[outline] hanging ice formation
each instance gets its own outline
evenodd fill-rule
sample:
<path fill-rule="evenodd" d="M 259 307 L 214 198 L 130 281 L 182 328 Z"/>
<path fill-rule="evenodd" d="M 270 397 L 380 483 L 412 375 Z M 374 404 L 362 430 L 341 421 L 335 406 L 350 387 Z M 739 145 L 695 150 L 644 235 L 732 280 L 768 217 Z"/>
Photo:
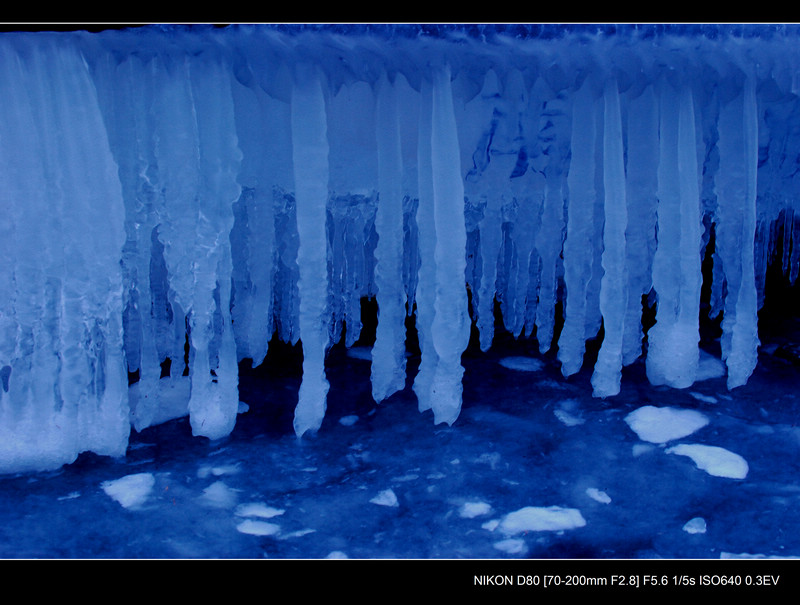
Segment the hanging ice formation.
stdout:
<path fill-rule="evenodd" d="M 722 350 L 730 389 L 745 384 L 755 366 L 758 346 L 757 311 L 763 303 L 767 261 L 782 241 L 785 274 L 795 281 L 800 263 L 798 200 L 800 32 L 796 27 L 654 26 L 636 27 L 252 26 L 221 28 L 149 27 L 97 33 L 10 33 L 0 36 L 0 260 L 0 471 L 55 468 L 86 451 L 121 456 L 131 432 L 188 412 L 194 434 L 216 439 L 231 432 L 238 412 L 237 363 L 262 364 L 272 335 L 303 347 L 303 378 L 294 422 L 297 435 L 320 429 L 326 408 L 325 352 L 337 341 L 353 346 L 361 331 L 360 301 L 375 297 L 379 320 L 372 355 L 372 394 L 377 403 L 406 387 L 405 319 L 413 313 L 423 358 L 412 385 L 422 411 L 432 410 L 435 422 L 454 423 L 461 408 L 462 357 L 474 321 L 484 352 L 493 345 L 495 304 L 513 336 L 536 335 L 542 352 L 555 350 L 565 377 L 582 369 L 587 339 L 603 335 L 591 382 L 598 398 L 619 393 L 622 367 L 644 356 L 649 380 L 682 389 L 695 381 L 698 362 L 701 261 L 714 232 L 711 315 L 722 313 Z M 656 302 L 656 322 L 643 338 L 642 297 Z M 560 333 L 554 328 L 559 305 L 565 322 Z"/>

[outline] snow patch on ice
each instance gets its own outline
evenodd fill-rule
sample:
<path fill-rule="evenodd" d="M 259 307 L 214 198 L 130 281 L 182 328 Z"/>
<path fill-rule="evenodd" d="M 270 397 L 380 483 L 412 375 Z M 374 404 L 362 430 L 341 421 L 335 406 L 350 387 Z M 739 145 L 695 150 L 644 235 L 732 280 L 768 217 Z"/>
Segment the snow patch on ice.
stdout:
<path fill-rule="evenodd" d="M 204 504 L 217 508 L 229 508 L 235 505 L 237 497 L 237 491 L 229 487 L 222 481 L 217 481 L 204 489 L 201 499 Z"/>
<path fill-rule="evenodd" d="M 735 554 L 737 553 L 720 552 L 720 559 L 773 559 L 777 560 L 786 559 L 800 559 L 800 556 L 787 556 L 769 555 L 759 554 L 741 553 Z"/>
<path fill-rule="evenodd" d="M 480 516 L 489 514 L 492 509 L 491 505 L 485 502 L 480 501 L 476 502 L 467 502 L 462 505 L 459 512 L 460 517 L 465 518 L 474 518 Z"/>
<path fill-rule="evenodd" d="M 398 507 L 399 503 L 396 495 L 391 489 L 387 489 L 382 491 L 376 496 L 371 499 L 370 502 L 377 505 L 391 507 Z"/>
<path fill-rule="evenodd" d="M 649 444 L 634 444 L 632 448 L 632 456 L 637 457 L 650 452 L 657 448 Z"/>
<path fill-rule="evenodd" d="M 116 480 L 106 481 L 101 484 L 103 491 L 110 497 L 116 501 L 125 508 L 131 509 L 139 507 L 145 502 L 153 488 L 155 481 L 155 477 L 150 473 L 139 473 L 126 476 Z"/>
<path fill-rule="evenodd" d="M 504 367 L 514 370 L 526 372 L 537 372 L 542 370 L 544 366 L 543 362 L 534 358 L 518 356 L 502 358 L 499 363 Z"/>
<path fill-rule="evenodd" d="M 700 349 L 699 362 L 695 381 L 697 382 L 715 378 L 725 377 L 727 370 L 724 362 Z"/>
<path fill-rule="evenodd" d="M 586 526 L 586 522 L 579 510 L 555 506 L 550 507 L 526 507 L 506 515 L 501 521 L 499 526 L 502 532 L 508 534 L 513 534 L 531 531 L 558 531 Z"/>
<path fill-rule="evenodd" d="M 683 530 L 691 534 L 702 534 L 706 533 L 707 527 L 706 522 L 703 518 L 699 517 L 695 517 L 689 521 L 683 526 Z"/>
<path fill-rule="evenodd" d="M 667 453 L 690 457 L 699 468 L 714 476 L 738 479 L 743 479 L 747 476 L 749 469 L 747 462 L 741 456 L 721 447 L 696 444 L 680 444 L 666 450 Z"/>
<path fill-rule="evenodd" d="M 238 506 L 235 512 L 236 516 L 249 517 L 270 518 L 284 514 L 285 510 L 283 509 L 277 509 L 258 502 L 253 502 L 249 503 L 244 503 Z"/>
<path fill-rule="evenodd" d="M 281 529 L 279 525 L 262 521 L 247 519 L 238 524 L 236 527 L 239 532 L 251 535 L 262 536 L 273 536 L 278 534 Z"/>
<path fill-rule="evenodd" d="M 605 492 L 592 487 L 586 489 L 587 495 L 594 500 L 601 503 L 607 504 L 611 502 L 611 498 Z"/>
<path fill-rule="evenodd" d="M 218 477 L 227 474 L 234 474 L 239 472 L 239 469 L 238 465 L 232 465 L 210 466 L 205 465 L 198 469 L 197 476 L 202 479 L 211 476 Z"/>
<path fill-rule="evenodd" d="M 668 407 L 659 408 L 652 406 L 644 406 L 627 415 L 625 421 L 640 439 L 654 443 L 664 443 L 690 435 L 708 424 L 708 418 L 699 412 Z"/>
<path fill-rule="evenodd" d="M 526 551 L 526 546 L 524 540 L 516 538 L 512 538 L 500 541 L 493 544 L 494 548 L 507 554 L 516 555 L 524 554 Z"/>
<path fill-rule="evenodd" d="M 553 411 L 557 419 L 567 426 L 577 426 L 582 424 L 586 421 L 584 419 L 573 415 L 569 412 L 565 410 L 561 409 L 557 409 Z"/>
<path fill-rule="evenodd" d="M 324 558 L 328 559 L 332 559 L 339 560 L 349 559 L 349 557 L 344 552 L 340 551 L 333 551 L 329 554 Z"/>
<path fill-rule="evenodd" d="M 703 402 L 707 403 L 714 404 L 718 403 L 718 399 L 716 397 L 695 392 L 690 392 L 689 394 L 696 399 Z"/>

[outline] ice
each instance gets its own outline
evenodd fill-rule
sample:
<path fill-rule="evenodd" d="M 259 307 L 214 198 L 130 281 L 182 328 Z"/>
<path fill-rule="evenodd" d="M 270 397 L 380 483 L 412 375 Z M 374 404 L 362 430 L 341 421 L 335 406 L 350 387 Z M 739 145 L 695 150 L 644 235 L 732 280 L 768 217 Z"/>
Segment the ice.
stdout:
<path fill-rule="evenodd" d="M 603 167 L 604 171 L 604 213 L 602 266 L 604 270 L 600 292 L 600 310 L 603 317 L 604 337 L 595 366 L 592 382 L 595 396 L 605 398 L 619 393 L 622 367 L 624 323 L 628 299 L 627 286 L 626 247 L 627 210 L 622 121 L 618 88 L 615 79 L 607 81 L 604 93 Z"/>
<path fill-rule="evenodd" d="M 119 503 L 123 508 L 133 509 L 141 507 L 146 501 L 150 495 L 155 484 L 155 476 L 151 473 L 137 473 L 114 480 L 106 481 L 101 484 L 103 491 L 110 497 Z"/>
<path fill-rule="evenodd" d="M 714 476 L 736 479 L 743 479 L 747 476 L 749 469 L 747 462 L 740 456 L 724 448 L 713 446 L 697 444 L 680 444 L 666 449 L 667 453 L 674 454 L 691 458 L 699 468 Z"/>
<path fill-rule="evenodd" d="M 280 533 L 281 529 L 279 525 L 262 521 L 248 519 L 239 523 L 236 527 L 239 532 L 246 534 L 258 536 L 274 536 Z"/>
<path fill-rule="evenodd" d="M 706 416 L 693 410 L 686 410 L 669 407 L 644 406 L 625 416 L 625 421 L 640 439 L 653 443 L 662 444 L 673 440 L 680 439 L 694 433 L 708 424 L 709 420 Z"/>
<path fill-rule="evenodd" d="M 393 490 L 387 489 L 382 491 L 370 500 L 371 503 L 382 506 L 389 507 L 398 507 L 399 503 L 396 495 Z"/>
<path fill-rule="evenodd" d="M 699 339 L 698 310 L 700 302 L 701 270 L 701 209 L 699 188 L 696 128 L 693 91 L 688 84 L 682 84 L 676 89 L 672 83 L 664 81 L 661 86 L 660 147 L 659 151 L 657 224 L 658 232 L 658 243 L 653 262 L 653 285 L 658 297 L 656 323 L 648 334 L 647 377 L 652 384 L 684 388 L 691 386 L 696 381 L 699 352 Z"/>
<path fill-rule="evenodd" d="M 250 503 L 244 503 L 238 506 L 237 507 L 235 513 L 238 516 L 264 518 L 272 518 L 276 516 L 279 516 L 285 513 L 285 509 L 278 509 L 259 502 L 254 502 Z"/>
<path fill-rule="evenodd" d="M 299 270 L 299 325 L 303 348 L 303 375 L 294 422 L 295 433 L 299 436 L 320 428 L 326 409 L 326 399 L 329 386 L 325 377 L 324 358 L 328 343 L 328 332 L 325 312 L 327 300 L 327 272 L 325 218 L 328 195 L 328 147 L 324 92 L 317 68 L 309 64 L 301 64 L 297 66 L 291 100 L 292 147 L 296 197 L 298 242 L 297 263 Z"/>
<path fill-rule="evenodd" d="M 612 501 L 606 492 L 600 490 L 596 488 L 591 487 L 586 490 L 587 495 L 594 500 L 601 503 L 606 504 L 610 503 Z"/>
<path fill-rule="evenodd" d="M 467 502 L 463 504 L 459 510 L 459 517 L 470 519 L 477 517 L 486 515 L 491 513 L 492 509 L 491 505 L 488 503 L 479 501 L 477 502 Z"/>
<path fill-rule="evenodd" d="M 541 371 L 544 367 L 544 363 L 538 359 L 527 357 L 516 356 L 512 357 L 507 357 L 500 360 L 500 365 L 509 369 L 524 372 L 536 372 Z"/>
<path fill-rule="evenodd" d="M 701 517 L 695 517 L 687 522 L 683 527 L 683 530 L 690 534 L 702 534 L 706 533 L 707 529 L 707 525 L 705 520 Z"/>
<path fill-rule="evenodd" d="M 210 27 L 157 26 L 90 32 L 3 33 L 0 37 L 0 208 L 0 262 L 0 473 L 56 469 L 86 452 L 115 457 L 124 456 L 131 433 L 186 416 L 194 435 L 214 441 L 231 436 L 240 410 L 240 373 L 265 364 L 275 340 L 299 348 L 303 365 L 292 427 L 298 437 L 321 430 L 328 406 L 330 354 L 341 343 L 356 359 L 369 359 L 371 399 L 380 403 L 412 386 L 420 412 L 432 412 L 433 424 L 455 425 L 462 411 L 464 364 L 474 324 L 477 348 L 519 371 L 527 392 L 577 386 L 585 369 L 595 397 L 613 400 L 625 388 L 624 366 L 643 363 L 650 384 L 685 389 L 703 380 L 725 377 L 729 392 L 745 386 L 757 369 L 768 269 L 791 285 L 800 271 L 795 164 L 798 114 L 796 28 L 757 28 L 752 40 L 731 28 L 621 26 L 604 34 L 574 26 L 558 26 L 548 35 L 530 25 L 514 30 L 459 26 L 251 26 Z M 514 363 L 527 349 L 500 352 L 505 336 L 531 342 L 569 380 L 547 380 L 538 359 Z M 587 420 L 562 406 L 553 412 L 568 427 Z M 710 341 L 701 343 L 701 327 L 718 320 L 722 337 Z"/>
<path fill-rule="evenodd" d="M 403 220 L 402 157 L 398 100 L 399 81 L 391 82 L 385 77 L 377 84 L 376 121 L 378 164 L 378 186 L 379 194 L 375 225 L 378 240 L 375 252 L 375 283 L 377 291 L 378 313 L 378 323 L 375 343 L 372 349 L 372 367 L 371 380 L 373 397 L 376 402 L 380 402 L 405 387 L 405 336 L 406 297 L 403 280 Z"/>
<path fill-rule="evenodd" d="M 515 534 L 532 531 L 559 531 L 577 528 L 585 526 L 586 522 L 579 510 L 557 506 L 548 507 L 525 507 L 514 512 L 507 514 L 500 523 L 499 528 L 504 534 Z"/>
<path fill-rule="evenodd" d="M 756 227 L 756 215 L 758 148 L 758 119 L 754 78 L 748 77 L 740 94 L 721 107 L 718 127 L 720 156 L 719 178 L 717 182 L 719 223 L 717 235 L 717 257 L 725 272 L 727 285 L 722 324 L 722 357 L 728 368 L 728 389 L 735 388 L 746 383 L 757 363 L 758 335 L 757 298 L 754 261 L 754 239 Z"/>
<path fill-rule="evenodd" d="M 234 506 L 238 498 L 238 494 L 236 490 L 230 487 L 222 481 L 216 481 L 204 489 L 200 499 L 206 505 L 215 508 L 230 508 Z"/>

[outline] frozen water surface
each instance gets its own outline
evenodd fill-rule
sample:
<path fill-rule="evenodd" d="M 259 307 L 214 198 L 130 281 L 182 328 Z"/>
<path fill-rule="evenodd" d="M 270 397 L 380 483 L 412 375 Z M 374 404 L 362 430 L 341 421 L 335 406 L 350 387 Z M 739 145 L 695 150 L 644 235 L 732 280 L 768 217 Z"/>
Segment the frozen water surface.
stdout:
<path fill-rule="evenodd" d="M 799 301 L 800 28 L 793 26 L 346 26 L 265 25 L 222 27 L 143 27 L 122 31 L 0 34 L 0 550 L 7 558 L 771 558 L 800 556 Z"/>

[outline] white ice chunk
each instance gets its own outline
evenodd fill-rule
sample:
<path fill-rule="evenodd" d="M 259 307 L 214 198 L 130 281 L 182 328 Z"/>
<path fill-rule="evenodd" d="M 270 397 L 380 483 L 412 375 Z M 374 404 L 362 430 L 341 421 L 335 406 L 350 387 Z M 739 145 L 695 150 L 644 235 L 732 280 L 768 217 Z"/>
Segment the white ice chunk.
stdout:
<path fill-rule="evenodd" d="M 508 554 L 515 555 L 525 554 L 527 548 L 524 540 L 516 538 L 510 538 L 508 539 L 499 541 L 493 544 L 494 548 Z"/>
<path fill-rule="evenodd" d="M 344 552 L 340 551 L 333 551 L 324 558 L 329 559 L 335 559 L 339 560 L 348 559 L 349 557 Z"/>
<path fill-rule="evenodd" d="M 229 487 L 222 481 L 217 481 L 204 489 L 201 499 L 207 505 L 217 508 L 229 508 L 234 505 L 238 496 L 235 490 Z"/>
<path fill-rule="evenodd" d="M 713 404 L 719 403 L 716 397 L 695 392 L 690 392 L 689 394 L 696 399 L 703 402 Z"/>
<path fill-rule="evenodd" d="M 701 350 L 700 354 L 696 381 L 701 381 L 716 378 L 724 377 L 726 374 L 726 366 L 721 360 Z"/>
<path fill-rule="evenodd" d="M 391 507 L 398 507 L 399 503 L 396 495 L 391 489 L 387 489 L 382 491 L 376 496 L 371 499 L 370 502 L 377 505 Z"/>
<path fill-rule="evenodd" d="M 467 502 L 462 505 L 459 512 L 460 517 L 465 518 L 473 518 L 484 515 L 489 514 L 492 509 L 491 505 L 485 502 L 480 501 L 476 502 Z"/>
<path fill-rule="evenodd" d="M 654 443 L 665 443 L 669 441 L 682 438 L 695 432 L 708 424 L 709 420 L 704 414 L 691 410 L 685 410 L 669 407 L 660 408 L 652 406 L 644 406 L 627 415 L 625 420 L 632 430 L 637 433 L 640 439 Z"/>
<path fill-rule="evenodd" d="M 102 488 L 107 495 L 116 501 L 125 508 L 138 508 L 146 501 L 154 486 L 155 482 L 155 477 L 150 473 L 139 473 L 126 476 L 116 480 L 106 481 L 101 484 Z"/>
<path fill-rule="evenodd" d="M 530 531 L 558 531 L 586 526 L 586 522 L 579 510 L 557 506 L 550 507 L 525 507 L 517 511 L 510 513 L 503 518 L 499 526 L 502 532 L 510 535 Z"/>
<path fill-rule="evenodd" d="M 683 530 L 691 534 L 706 533 L 707 528 L 706 521 L 701 517 L 695 517 L 689 521 L 683 526 Z"/>
<path fill-rule="evenodd" d="M 242 533 L 259 536 L 273 536 L 278 534 L 281 529 L 279 525 L 262 521 L 247 519 L 237 525 L 237 530 Z"/>
<path fill-rule="evenodd" d="M 699 468 L 714 476 L 736 479 L 743 479 L 747 476 L 749 469 L 747 462 L 741 456 L 721 447 L 696 444 L 680 444 L 666 450 L 667 453 L 686 456 L 692 459 Z"/>
<path fill-rule="evenodd" d="M 607 504 L 611 502 L 611 499 L 606 492 L 599 490 L 596 488 L 591 487 L 586 489 L 587 495 L 594 500 L 601 503 Z"/>
<path fill-rule="evenodd" d="M 270 518 L 284 514 L 285 510 L 271 507 L 263 503 L 255 502 L 245 503 L 238 506 L 235 512 L 236 516 L 249 517 Z"/>
<path fill-rule="evenodd" d="M 356 415 L 349 415 L 340 418 L 339 423 L 344 426 L 352 426 L 358 421 L 359 417 Z"/>
<path fill-rule="evenodd" d="M 577 426 L 583 424 L 586 420 L 575 413 L 578 407 L 578 402 L 575 400 L 565 400 L 559 404 L 558 408 L 554 410 L 554 415 L 564 424 L 568 426 Z"/>

